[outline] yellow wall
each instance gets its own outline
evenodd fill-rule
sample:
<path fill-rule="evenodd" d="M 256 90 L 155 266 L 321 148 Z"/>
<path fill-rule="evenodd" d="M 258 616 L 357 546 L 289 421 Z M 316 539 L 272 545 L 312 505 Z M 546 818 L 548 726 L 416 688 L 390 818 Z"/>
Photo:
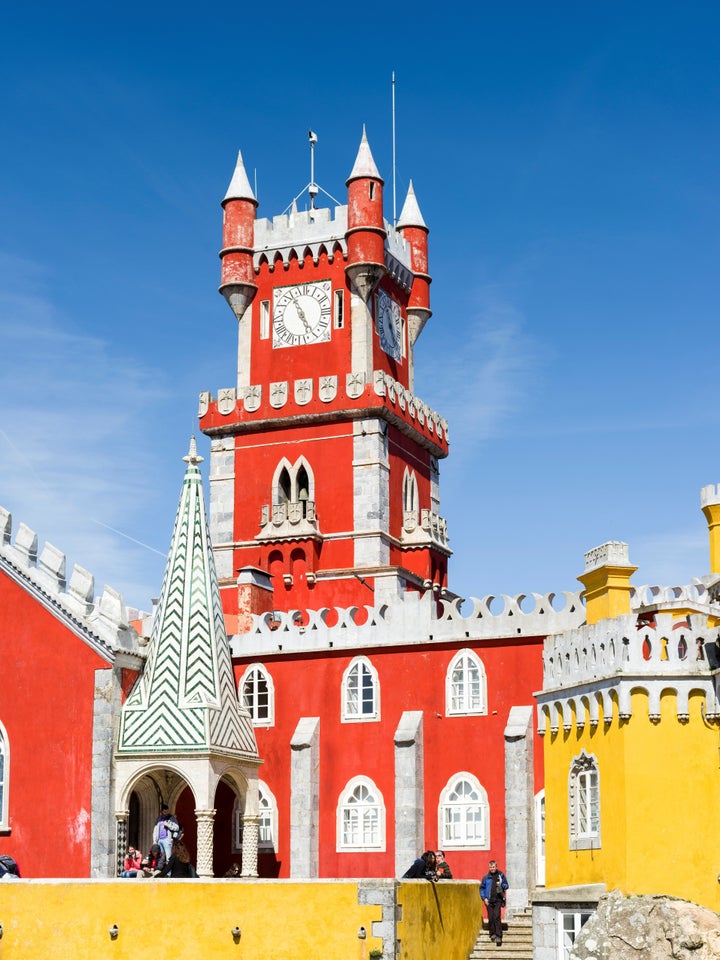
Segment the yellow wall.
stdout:
<path fill-rule="evenodd" d="M 214 960 L 218 958 L 258 960 L 368 960 L 371 950 L 381 950 L 382 939 L 372 936 L 372 922 L 382 920 L 382 907 L 358 905 L 358 881 L 249 881 L 25 880 L 0 883 L 0 960 L 135 960 L 143 952 L 158 960 Z M 410 881 L 396 886 L 403 916 L 397 932 L 402 941 L 401 957 L 407 960 L 466 960 L 481 924 L 480 901 L 477 882 L 426 883 Z M 108 929 L 116 923 L 120 931 L 116 940 L 111 940 Z M 230 931 L 237 926 L 243 931 L 236 945 Z M 395 884 L 387 884 L 384 891 L 394 900 Z M 367 938 L 358 938 L 359 927 L 366 927 Z"/>
<path fill-rule="evenodd" d="M 480 899 L 478 883 L 430 883 L 424 881 L 408 881 L 400 885 L 398 901 L 402 907 L 401 920 L 398 924 L 398 937 L 401 942 L 400 960 L 467 960 L 482 925 L 482 904 Z"/>
<path fill-rule="evenodd" d="M 587 723 L 584 730 L 545 736 L 546 805 L 546 887 L 603 882 L 611 889 L 619 888 L 625 893 L 659 893 L 675 895 L 720 911 L 720 828 L 717 823 L 717 812 L 720 808 L 720 730 L 717 724 L 705 725 L 700 708 L 705 699 L 699 694 L 690 696 L 690 720 L 684 724 L 677 719 L 674 693 L 664 694 L 661 700 L 661 721 L 653 724 L 649 719 L 646 693 L 639 691 L 632 693 L 632 717 L 619 722 L 615 705 L 612 722 L 607 728 L 601 719 L 594 731 Z M 583 749 L 598 759 L 600 780 L 601 848 L 596 850 L 569 851 L 568 810 L 568 773 L 573 758 Z"/>

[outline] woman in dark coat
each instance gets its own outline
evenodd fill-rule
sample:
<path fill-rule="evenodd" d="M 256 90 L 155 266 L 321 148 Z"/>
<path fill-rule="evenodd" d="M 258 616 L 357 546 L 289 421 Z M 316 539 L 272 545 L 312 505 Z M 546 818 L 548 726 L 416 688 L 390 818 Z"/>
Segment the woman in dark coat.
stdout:
<path fill-rule="evenodd" d="M 164 867 L 157 875 L 160 878 L 164 877 L 177 878 L 195 878 L 197 875 L 194 867 L 191 862 L 189 853 L 183 841 L 178 839 L 173 842 L 171 855 Z"/>

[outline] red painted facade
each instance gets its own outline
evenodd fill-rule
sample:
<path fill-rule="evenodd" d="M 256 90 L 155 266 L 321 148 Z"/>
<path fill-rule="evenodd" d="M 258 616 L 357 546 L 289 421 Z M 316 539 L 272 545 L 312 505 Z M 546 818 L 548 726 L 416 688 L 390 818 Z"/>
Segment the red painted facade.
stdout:
<path fill-rule="evenodd" d="M 9 830 L 0 830 L 0 851 L 16 858 L 25 876 L 88 877 L 90 870 L 91 783 L 95 671 L 108 667 L 108 663 L 43 606 L 28 591 L 6 576 L 0 576 L 0 661 L 3 679 L 0 683 L 0 718 L 7 733 L 10 757 L 8 782 Z"/>

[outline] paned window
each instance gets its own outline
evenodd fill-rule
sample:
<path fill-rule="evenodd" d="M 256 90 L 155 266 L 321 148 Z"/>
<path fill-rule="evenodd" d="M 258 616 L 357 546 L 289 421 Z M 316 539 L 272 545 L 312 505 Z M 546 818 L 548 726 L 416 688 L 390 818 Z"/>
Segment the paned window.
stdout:
<path fill-rule="evenodd" d="M 5 729 L 0 722 L 0 828 L 8 828 L 8 792 L 9 770 L 9 742 Z"/>
<path fill-rule="evenodd" d="M 365 777 L 354 777 L 347 785 L 340 797 L 337 809 L 337 850 L 385 850 L 385 809 L 382 796 L 373 781 Z"/>
<path fill-rule="evenodd" d="M 380 691 L 377 673 L 369 660 L 364 657 L 357 657 L 350 664 L 343 675 L 342 686 L 342 722 L 371 721 L 380 719 Z"/>
<path fill-rule="evenodd" d="M 260 663 L 255 663 L 248 666 L 241 679 L 239 686 L 241 701 L 250 714 L 254 726 L 272 726 L 274 722 L 274 689 L 271 676 Z"/>
<path fill-rule="evenodd" d="M 264 781 L 259 781 L 259 804 L 258 847 L 260 851 L 277 851 L 278 821 L 278 810 L 276 800 L 272 792 Z M 235 802 L 233 813 L 233 849 L 238 852 L 242 849 L 244 806 L 239 798 Z"/>
<path fill-rule="evenodd" d="M 440 846 L 444 849 L 489 849 L 489 808 L 487 794 L 477 778 L 469 773 L 463 772 L 453 776 L 442 792 L 438 809 L 438 834 L 442 839 Z"/>
<path fill-rule="evenodd" d="M 558 912 L 558 922 L 559 926 L 558 937 L 558 960 L 569 960 L 571 950 L 581 928 L 585 924 L 592 914 L 588 911 L 566 911 L 562 910 Z"/>
<path fill-rule="evenodd" d="M 446 677 L 446 715 L 487 715 L 487 680 L 483 663 L 471 649 L 464 649 L 459 652 L 449 664 Z"/>
<path fill-rule="evenodd" d="M 574 758 L 571 764 L 568 785 L 569 831 L 570 849 L 595 849 L 600 847 L 600 784 L 598 767 L 596 758 L 583 750 L 580 755 Z"/>

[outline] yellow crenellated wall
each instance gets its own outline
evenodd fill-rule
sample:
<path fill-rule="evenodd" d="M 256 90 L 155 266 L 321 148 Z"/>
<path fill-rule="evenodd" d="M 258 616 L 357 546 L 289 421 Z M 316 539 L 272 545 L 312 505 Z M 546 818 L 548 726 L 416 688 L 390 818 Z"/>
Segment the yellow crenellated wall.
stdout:
<path fill-rule="evenodd" d="M 674 691 L 661 696 L 661 720 L 653 723 L 648 717 L 648 695 L 639 689 L 631 694 L 632 712 L 629 719 L 620 721 L 614 699 L 612 723 L 605 725 L 602 715 L 597 726 L 546 734 L 544 747 L 546 787 L 546 887 L 604 882 L 609 890 L 617 888 L 628 894 L 672 894 L 720 911 L 720 828 L 716 822 L 720 805 L 720 728 L 717 723 L 705 723 L 701 710 L 705 698 L 699 693 L 689 695 L 689 721 L 678 720 Z M 569 850 L 568 775 L 572 761 L 583 748 L 598 759 L 600 786 L 601 848 L 593 850 Z"/>
<path fill-rule="evenodd" d="M 401 943 L 400 960 L 467 960 L 482 925 L 482 904 L 479 894 L 479 883 L 438 882 L 434 884 L 423 881 L 406 881 L 400 885 L 397 902 L 402 906 L 401 920 L 398 924 L 398 937 Z"/>
<path fill-rule="evenodd" d="M 373 881 L 226 881 L 177 880 L 155 881 L 26 880 L 0 883 L 0 960 L 135 960 L 146 953 L 156 960 L 367 960 L 372 950 L 383 950 L 383 939 L 373 935 L 373 922 L 382 923 L 387 948 L 393 945 L 392 917 L 396 893 L 402 919 L 397 930 L 403 960 L 466 960 L 481 926 L 481 906 L 477 881 L 443 883 L 378 881 L 378 887 L 386 903 L 384 923 L 382 906 L 357 903 L 361 886 L 374 899 Z M 116 923 L 119 935 L 113 941 L 108 930 Z M 231 932 L 236 926 L 242 931 L 237 943 Z M 365 928 L 366 938 L 357 936 L 361 927 Z"/>

